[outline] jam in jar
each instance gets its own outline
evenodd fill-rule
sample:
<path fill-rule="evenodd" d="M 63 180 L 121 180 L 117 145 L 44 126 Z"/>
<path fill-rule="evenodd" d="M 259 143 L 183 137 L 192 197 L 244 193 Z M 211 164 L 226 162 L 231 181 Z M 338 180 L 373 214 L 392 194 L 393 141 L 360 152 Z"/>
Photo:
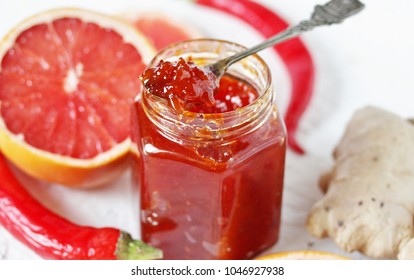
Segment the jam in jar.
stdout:
<path fill-rule="evenodd" d="M 196 103 L 179 110 L 165 97 L 154 94 L 144 87 L 134 103 L 132 118 L 133 125 L 132 136 L 135 154 L 134 167 L 134 179 L 140 190 L 141 237 L 146 242 L 163 250 L 165 259 L 249 259 L 278 242 L 286 146 L 286 131 L 276 106 L 268 67 L 259 56 L 253 55 L 231 66 L 221 80 L 213 102 Z M 151 63 L 150 67 L 155 67 L 161 60 L 176 63 L 181 58 L 199 65 L 205 65 L 244 49 L 240 46 L 226 41 L 206 40 L 193 40 L 172 46 L 159 53 Z"/>

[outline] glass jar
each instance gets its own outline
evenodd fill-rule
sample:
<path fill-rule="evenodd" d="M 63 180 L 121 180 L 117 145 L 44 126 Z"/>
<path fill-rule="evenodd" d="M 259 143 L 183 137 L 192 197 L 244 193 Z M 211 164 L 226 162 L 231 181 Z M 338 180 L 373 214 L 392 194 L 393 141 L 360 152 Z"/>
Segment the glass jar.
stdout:
<path fill-rule="evenodd" d="M 136 153 L 134 169 L 136 183 L 140 189 L 141 233 L 144 241 L 163 250 L 165 259 L 249 259 L 277 242 L 279 229 L 286 145 L 286 133 L 283 121 L 275 104 L 270 72 L 264 61 L 258 55 L 253 55 L 231 66 L 227 72 L 258 89 L 259 97 L 248 106 L 220 114 L 180 113 L 168 106 L 166 100 L 149 93 L 144 88 L 134 103 L 132 138 Z M 230 42 L 214 40 L 194 40 L 174 45 L 160 52 L 153 60 L 149 66 L 154 66 L 161 60 L 175 61 L 180 57 L 191 59 L 198 65 L 210 63 L 244 49 L 244 47 Z"/>

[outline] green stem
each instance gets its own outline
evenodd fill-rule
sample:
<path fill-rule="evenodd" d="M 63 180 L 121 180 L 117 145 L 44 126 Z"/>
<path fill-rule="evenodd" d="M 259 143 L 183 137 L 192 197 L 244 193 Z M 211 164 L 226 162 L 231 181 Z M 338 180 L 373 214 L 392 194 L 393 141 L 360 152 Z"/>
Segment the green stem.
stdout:
<path fill-rule="evenodd" d="M 132 239 L 131 235 L 125 232 L 121 231 L 120 237 L 119 237 L 115 254 L 118 260 L 145 260 L 162 259 L 163 255 L 162 251 L 147 244 L 140 240 L 136 240 Z"/>

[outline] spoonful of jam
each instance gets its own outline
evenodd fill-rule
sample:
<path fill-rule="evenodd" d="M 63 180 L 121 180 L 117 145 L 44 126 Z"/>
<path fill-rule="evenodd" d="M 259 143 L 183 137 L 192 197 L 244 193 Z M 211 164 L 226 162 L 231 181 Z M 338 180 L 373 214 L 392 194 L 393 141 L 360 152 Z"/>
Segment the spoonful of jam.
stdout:
<path fill-rule="evenodd" d="M 202 67 L 198 67 L 193 61 L 187 61 L 180 57 L 177 62 L 164 61 L 162 60 L 154 67 L 147 69 L 140 77 L 146 89 L 151 93 L 155 95 L 168 100 L 170 106 L 179 111 L 190 110 L 194 105 L 203 104 L 208 107 L 212 106 L 215 101 L 214 95 L 218 92 L 218 78 L 210 71 Z"/>
<path fill-rule="evenodd" d="M 288 28 L 284 31 L 255 46 L 206 66 L 197 66 L 193 61 L 185 61 L 182 57 L 175 63 L 167 61 L 160 61 L 155 67 L 147 69 L 140 77 L 145 88 L 155 95 L 167 99 L 170 105 L 174 108 L 181 111 L 188 110 L 201 103 L 207 106 L 212 106 L 215 101 L 214 95 L 218 92 L 219 82 L 221 78 L 227 70 L 229 66 L 236 62 L 261 50 L 292 38 L 303 32 L 311 30 L 318 26 L 328 25 L 341 23 L 345 19 L 355 14 L 363 9 L 364 5 L 357 0 L 332 0 L 323 6 L 317 5 L 314 10 L 311 19 L 302 21 L 297 25 Z"/>

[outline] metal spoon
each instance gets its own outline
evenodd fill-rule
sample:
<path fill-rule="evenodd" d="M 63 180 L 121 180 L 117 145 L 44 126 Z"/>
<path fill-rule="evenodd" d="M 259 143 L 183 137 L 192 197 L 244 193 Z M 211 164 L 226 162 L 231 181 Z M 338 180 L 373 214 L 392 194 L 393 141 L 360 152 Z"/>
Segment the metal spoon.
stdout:
<path fill-rule="evenodd" d="M 315 27 L 340 23 L 345 19 L 355 14 L 363 9 L 364 5 L 357 0 L 332 0 L 324 5 L 317 5 L 314 10 L 311 19 L 300 22 L 299 24 L 288 28 L 284 31 L 253 47 L 241 52 L 220 60 L 212 64 L 202 67 L 216 75 L 217 83 L 224 74 L 229 66 L 242 59 L 266 48 L 287 40 L 298 35 L 303 32 L 311 30 Z"/>

